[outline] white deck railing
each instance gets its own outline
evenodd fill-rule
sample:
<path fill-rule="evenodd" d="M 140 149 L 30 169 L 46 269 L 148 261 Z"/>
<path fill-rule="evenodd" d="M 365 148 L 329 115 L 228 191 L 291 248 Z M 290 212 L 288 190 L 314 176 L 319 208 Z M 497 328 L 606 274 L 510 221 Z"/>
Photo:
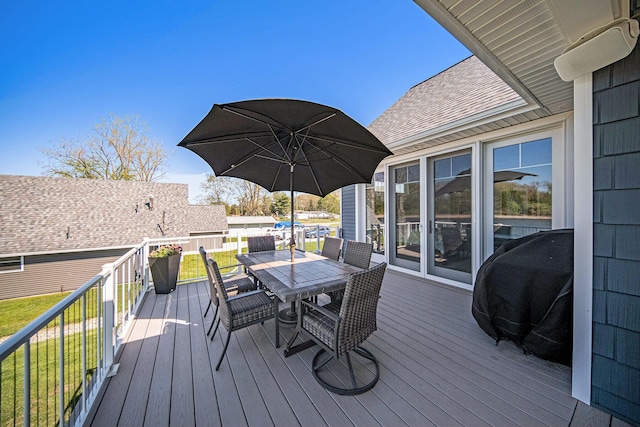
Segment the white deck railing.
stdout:
<path fill-rule="evenodd" d="M 0 345 L 0 425 L 38 425 L 79 426 L 83 424 L 106 379 L 117 371 L 115 361 L 122 342 L 150 287 L 150 277 L 147 259 L 149 251 L 162 244 L 177 243 L 183 247 L 178 283 L 201 280 L 207 276 L 199 252 L 200 245 L 223 266 L 227 267 L 226 273 L 240 271 L 234 255 L 246 248 L 245 234 L 232 235 L 228 234 L 146 240 L 132 249 L 113 263 L 104 265 L 102 271 L 71 294 Z M 299 249 L 320 251 L 322 238 L 305 239 L 302 231 L 297 238 Z M 285 241 L 279 240 L 276 248 L 285 249 Z"/>

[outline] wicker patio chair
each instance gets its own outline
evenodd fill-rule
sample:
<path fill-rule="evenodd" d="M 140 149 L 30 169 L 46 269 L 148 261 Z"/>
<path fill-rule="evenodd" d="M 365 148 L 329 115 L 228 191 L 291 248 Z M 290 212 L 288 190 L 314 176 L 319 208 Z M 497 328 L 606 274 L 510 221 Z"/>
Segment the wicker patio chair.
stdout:
<path fill-rule="evenodd" d="M 321 255 L 334 260 L 338 261 L 341 253 L 343 242 L 343 238 L 337 238 L 326 236 L 324 239 L 324 243 L 322 248 Z"/>
<path fill-rule="evenodd" d="M 259 290 L 238 294 L 234 296 L 229 296 L 224 286 L 217 263 L 213 260 L 209 258 L 207 261 L 207 265 L 211 272 L 219 299 L 219 314 L 213 334 L 211 336 L 211 341 L 215 336 L 216 332 L 221 322 L 227 331 L 227 335 L 222 352 L 215 369 L 217 371 L 226 353 L 232 332 L 239 330 L 257 323 L 262 323 L 266 320 L 274 318 L 277 313 L 277 300 L 273 297 L 268 296 L 264 290 Z"/>
<path fill-rule="evenodd" d="M 361 268 L 365 269 L 369 267 L 374 244 L 348 240 L 346 246 L 343 259 L 345 263 Z M 338 291 L 335 291 L 328 294 L 333 302 L 339 301 L 342 297 L 344 293 L 343 289 Z"/>
<path fill-rule="evenodd" d="M 321 350 L 313 357 L 312 372 L 318 383 L 330 391 L 342 395 L 353 395 L 363 393 L 374 387 L 379 377 L 379 367 L 375 356 L 369 351 L 360 346 L 377 328 L 376 316 L 380 290 L 387 263 L 381 263 L 367 270 L 350 275 L 343 298 L 340 302 L 334 302 L 321 306 L 302 299 L 296 334 L 302 332 L 320 346 Z M 320 374 L 323 370 L 328 372 L 327 377 L 335 379 L 336 371 L 345 366 L 337 360 L 342 356 L 346 356 L 348 371 L 352 387 L 332 384 Z M 374 378 L 356 378 L 352 362 L 351 351 L 369 361 L 370 369 L 361 369 L 358 376 L 362 376 L 363 371 Z M 333 364 L 327 365 L 333 360 Z"/>
<path fill-rule="evenodd" d="M 247 237 L 248 251 L 250 253 L 256 252 L 271 251 L 276 250 L 275 243 L 275 236 L 267 235 L 262 236 L 251 236 Z M 253 277 L 254 283 L 261 288 L 265 286 L 255 278 L 245 267 L 245 273 Z"/>
<path fill-rule="evenodd" d="M 248 248 L 248 252 L 272 251 L 276 249 L 275 244 L 275 236 L 266 235 L 264 236 L 253 236 L 247 237 Z"/>
<path fill-rule="evenodd" d="M 345 251 L 343 257 L 343 262 L 364 269 L 369 268 L 373 247 L 371 243 L 360 242 L 349 240 L 346 245 Z"/>
<path fill-rule="evenodd" d="M 214 306 L 213 320 L 206 334 L 209 335 L 217 318 L 217 315 L 219 303 L 214 281 L 210 269 L 207 265 L 208 256 L 203 246 L 200 246 L 199 251 L 204 264 L 206 273 L 207 273 L 209 285 L 209 296 L 210 300 L 203 317 L 206 317 L 212 306 Z M 252 291 L 257 289 L 256 285 L 247 275 L 239 275 L 223 282 L 223 283 L 228 295 L 232 295 Z"/>
<path fill-rule="evenodd" d="M 342 250 L 343 242 L 343 238 L 335 238 L 327 236 L 325 238 L 322 250 L 321 255 L 334 260 L 338 261 Z M 332 301 L 339 299 L 342 296 L 343 292 L 342 290 L 328 293 Z"/>

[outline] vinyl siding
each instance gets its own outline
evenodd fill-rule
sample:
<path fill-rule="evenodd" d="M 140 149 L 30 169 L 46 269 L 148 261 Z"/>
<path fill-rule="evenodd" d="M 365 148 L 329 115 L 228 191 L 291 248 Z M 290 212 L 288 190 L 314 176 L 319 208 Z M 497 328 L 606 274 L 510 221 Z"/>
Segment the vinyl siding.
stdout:
<path fill-rule="evenodd" d="M 341 192 L 342 196 L 341 216 L 342 228 L 342 237 L 345 243 L 349 240 L 356 240 L 356 186 L 354 185 L 343 188 Z"/>
<path fill-rule="evenodd" d="M 114 261 L 128 251 L 128 248 L 102 251 L 44 255 L 25 256 L 24 263 L 24 270 L 20 272 L 13 272 L 0 274 L 0 300 L 75 290 L 99 273 L 103 265 Z"/>
<path fill-rule="evenodd" d="M 594 141 L 594 275 L 592 405 L 606 410 L 617 417 L 640 426 L 640 278 L 640 175 L 638 165 L 640 157 L 640 50 L 637 46 L 632 55 L 619 62 L 594 73 L 593 79 Z"/>

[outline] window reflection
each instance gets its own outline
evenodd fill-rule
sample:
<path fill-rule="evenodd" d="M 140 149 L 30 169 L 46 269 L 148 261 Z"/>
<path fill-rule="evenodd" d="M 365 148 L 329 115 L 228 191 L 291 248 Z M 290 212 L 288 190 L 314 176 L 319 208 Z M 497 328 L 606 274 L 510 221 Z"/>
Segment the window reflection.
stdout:
<path fill-rule="evenodd" d="M 514 239 L 540 231 L 551 229 L 552 217 L 552 149 L 551 138 L 540 140 L 493 149 L 494 163 L 494 250 L 507 240 Z"/>
<path fill-rule="evenodd" d="M 385 185 L 384 172 L 375 173 L 371 183 L 366 186 L 366 221 L 365 219 L 367 241 L 373 244 L 373 253 L 384 254 L 384 193 Z"/>
<path fill-rule="evenodd" d="M 391 258 L 392 262 L 405 266 L 412 269 L 419 270 L 419 265 L 421 248 L 420 227 L 420 167 L 418 163 L 394 168 L 395 185 L 393 199 L 394 204 L 391 221 L 395 224 L 395 252 Z"/>
<path fill-rule="evenodd" d="M 471 211 L 471 154 L 465 154 L 457 156 L 434 160 L 434 187 L 435 193 L 434 202 L 434 222 L 432 231 L 434 235 L 434 243 L 433 260 L 434 266 L 466 273 L 471 273 Z"/>

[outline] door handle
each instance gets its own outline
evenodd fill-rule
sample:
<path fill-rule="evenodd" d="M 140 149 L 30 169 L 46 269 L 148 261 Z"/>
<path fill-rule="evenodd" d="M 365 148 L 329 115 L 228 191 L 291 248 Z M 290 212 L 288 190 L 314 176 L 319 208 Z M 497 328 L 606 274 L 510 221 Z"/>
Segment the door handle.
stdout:
<path fill-rule="evenodd" d="M 433 224 L 432 220 L 429 220 L 428 223 L 429 223 L 428 230 L 429 234 L 433 234 Z"/>

